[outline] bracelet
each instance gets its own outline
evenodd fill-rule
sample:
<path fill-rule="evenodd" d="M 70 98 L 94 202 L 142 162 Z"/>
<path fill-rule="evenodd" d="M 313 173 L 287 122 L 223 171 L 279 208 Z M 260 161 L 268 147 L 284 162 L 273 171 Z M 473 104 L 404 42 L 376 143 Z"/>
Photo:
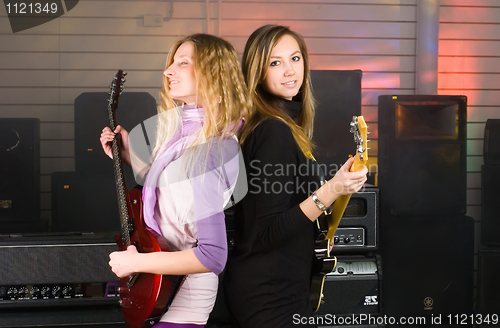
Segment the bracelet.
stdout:
<path fill-rule="evenodd" d="M 312 198 L 319 210 L 323 211 L 321 212 L 326 212 L 328 209 L 318 198 L 316 194 L 316 191 L 314 191 L 311 196 L 312 196 Z"/>

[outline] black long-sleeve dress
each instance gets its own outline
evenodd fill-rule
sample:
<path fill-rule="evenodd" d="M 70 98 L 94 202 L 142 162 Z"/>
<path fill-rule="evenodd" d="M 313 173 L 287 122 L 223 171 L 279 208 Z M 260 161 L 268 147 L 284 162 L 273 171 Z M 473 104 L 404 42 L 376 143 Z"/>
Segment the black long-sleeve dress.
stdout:
<path fill-rule="evenodd" d="M 245 161 L 249 189 L 247 195 L 235 206 L 235 245 L 227 263 L 224 281 L 227 303 L 233 318 L 242 327 L 255 328 L 276 327 L 295 327 L 294 322 L 298 317 L 312 317 L 309 302 L 310 280 L 316 233 L 315 224 L 308 219 L 298 205 L 320 186 L 317 166 L 314 161 L 306 158 L 296 143 L 288 126 L 278 119 L 270 118 L 260 123 L 243 144 L 242 150 Z M 296 118 L 300 110 L 300 103 L 286 102 L 290 117 Z"/>

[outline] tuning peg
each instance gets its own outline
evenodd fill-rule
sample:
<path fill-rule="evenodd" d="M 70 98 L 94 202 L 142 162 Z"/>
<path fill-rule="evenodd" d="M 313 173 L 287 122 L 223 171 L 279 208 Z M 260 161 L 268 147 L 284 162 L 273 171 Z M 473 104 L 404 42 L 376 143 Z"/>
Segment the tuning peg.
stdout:
<path fill-rule="evenodd" d="M 372 133 L 368 131 L 368 132 L 365 133 L 370 134 Z"/>
<path fill-rule="evenodd" d="M 370 142 L 372 140 L 368 140 L 367 138 L 366 142 Z"/>
<path fill-rule="evenodd" d="M 125 76 L 129 73 L 125 72 L 122 72 L 124 73 L 121 75 Z"/>

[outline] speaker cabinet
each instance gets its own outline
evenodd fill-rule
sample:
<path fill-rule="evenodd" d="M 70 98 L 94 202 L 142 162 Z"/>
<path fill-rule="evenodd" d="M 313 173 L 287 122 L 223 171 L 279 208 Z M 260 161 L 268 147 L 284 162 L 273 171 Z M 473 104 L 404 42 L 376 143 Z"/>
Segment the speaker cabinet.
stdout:
<path fill-rule="evenodd" d="M 479 267 L 478 290 L 478 313 L 479 313 L 485 316 L 487 315 L 498 314 L 498 310 L 500 309 L 500 298 L 497 296 L 500 295 L 500 281 L 498 278 L 500 275 L 500 250 L 488 250 L 480 250 L 479 255 Z"/>
<path fill-rule="evenodd" d="M 380 259 L 377 257 L 358 255 L 341 255 L 337 257 L 337 265 L 335 270 L 327 275 L 325 281 L 323 291 L 324 301 L 315 315 L 320 316 L 330 315 L 334 314 L 340 316 L 358 314 L 370 314 L 375 316 L 381 313 L 381 305 L 380 284 L 382 280 L 382 265 Z M 336 322 L 326 322 L 328 326 Z M 369 322 L 359 322 L 358 324 L 366 324 Z M 351 322 L 342 322 L 345 324 L 351 324 Z"/>
<path fill-rule="evenodd" d="M 115 180 L 113 173 L 102 173 L 86 174 L 78 172 L 54 172 L 51 177 L 52 181 L 52 219 L 51 232 L 82 232 L 86 233 L 103 232 L 117 232 L 121 231 Z"/>
<path fill-rule="evenodd" d="M 442 315 L 443 319 L 450 314 L 470 315 L 473 311 L 473 295 L 474 223 L 472 218 L 465 216 L 444 217 L 440 216 L 404 217 L 385 217 L 381 217 L 381 254 L 384 267 L 383 299 L 384 309 L 384 315 L 396 317 L 426 317 L 426 321 L 430 326 L 432 316 Z"/>
<path fill-rule="evenodd" d="M 0 327 L 87 327 L 91 326 L 124 327 L 123 316 L 118 301 L 117 287 L 118 279 L 112 272 L 108 264 L 110 253 L 118 249 L 112 237 L 102 234 L 27 234 L 0 238 Z"/>
<path fill-rule="evenodd" d="M 40 145 L 39 120 L 35 118 L 1 118 L 0 124 L 0 233 L 7 233 L 24 231 L 30 225 L 39 224 L 40 216 Z"/>
<path fill-rule="evenodd" d="M 379 131 L 378 182 L 381 192 L 381 215 L 411 216 L 434 215 L 460 215 L 466 213 L 466 96 L 409 95 L 401 95 L 397 96 L 383 95 L 378 98 Z"/>
<path fill-rule="evenodd" d="M 109 125 L 108 112 L 107 108 L 109 95 L 104 92 L 91 92 L 87 93 L 83 93 L 75 99 L 75 166 L 77 172 L 86 173 L 108 173 L 113 174 L 112 161 L 103 153 L 99 138 L 103 128 Z M 128 131 L 145 120 L 157 114 L 156 101 L 148 92 L 125 92 L 120 96 L 118 109 L 116 113 L 117 119 L 117 124 L 122 126 Z M 127 178 L 133 178 L 131 171 L 127 169 Z"/>
<path fill-rule="evenodd" d="M 361 84 L 362 70 L 311 70 L 311 78 L 317 105 L 314 126 L 313 142 L 316 144 L 315 157 L 319 163 L 327 166 L 326 174 L 327 178 L 331 178 L 347 159 L 349 155 L 355 154 L 355 145 L 349 125 L 353 116 L 361 115 Z"/>
<path fill-rule="evenodd" d="M 498 209 L 497 205 L 500 198 L 500 165 L 483 165 L 481 171 L 482 179 L 481 202 L 481 242 L 485 245 L 500 245 L 500 216 L 498 213 Z"/>
<path fill-rule="evenodd" d="M 113 235 L 97 234 L 76 234 L 27 234 L 22 236 L 18 235 L 8 237 L 0 236 L 0 284 L 5 285 L 24 284 L 28 285 L 37 284 L 49 284 L 117 281 L 118 279 L 112 272 L 108 264 L 109 260 L 109 254 L 118 249 Z"/>
<path fill-rule="evenodd" d="M 488 119 L 486 123 L 485 129 L 483 149 L 484 163 L 487 165 L 500 165 L 500 119 Z"/>

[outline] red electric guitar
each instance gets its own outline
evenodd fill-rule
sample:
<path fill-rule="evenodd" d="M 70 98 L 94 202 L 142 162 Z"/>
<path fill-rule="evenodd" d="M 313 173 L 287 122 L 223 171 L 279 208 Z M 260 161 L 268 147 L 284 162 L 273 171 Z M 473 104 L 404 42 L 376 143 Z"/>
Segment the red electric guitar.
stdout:
<path fill-rule="evenodd" d="M 143 273 L 139 273 L 119 279 L 119 285 L 120 303 L 126 324 L 130 328 L 142 328 L 149 327 L 158 321 L 168 308 L 180 286 L 183 277 Z M 121 134 L 117 134 L 112 143 L 112 149 L 115 179 L 118 199 L 121 233 L 115 237 L 119 250 L 124 251 L 129 245 L 134 245 L 140 253 L 170 251 L 167 249 L 161 248 L 155 236 L 145 228 L 142 215 L 142 193 L 140 189 L 134 188 L 128 191 L 126 185 L 120 149 Z M 109 127 L 113 132 L 116 128 L 116 113 L 119 97 L 123 91 L 126 73 L 119 69 L 110 87 L 108 105 Z"/>

